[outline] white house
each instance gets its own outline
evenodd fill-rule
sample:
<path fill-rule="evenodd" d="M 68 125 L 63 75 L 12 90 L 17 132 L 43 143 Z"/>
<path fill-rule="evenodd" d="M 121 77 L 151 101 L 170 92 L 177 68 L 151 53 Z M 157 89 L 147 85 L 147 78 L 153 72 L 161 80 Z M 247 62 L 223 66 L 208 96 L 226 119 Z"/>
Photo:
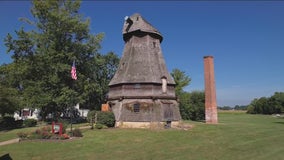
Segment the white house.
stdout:
<path fill-rule="evenodd" d="M 15 120 L 19 120 L 32 119 L 40 120 L 41 118 L 40 113 L 40 109 L 35 109 L 25 108 L 21 110 L 14 113 L 14 116 Z M 80 107 L 78 103 L 77 105 L 73 107 L 80 113 L 80 117 L 85 118 L 86 118 L 89 111 L 89 109 L 80 109 Z"/>
<path fill-rule="evenodd" d="M 14 116 L 15 120 L 21 120 L 30 119 L 34 119 L 39 120 L 41 118 L 40 115 L 40 110 L 38 109 L 33 109 L 25 108 L 21 110 L 14 113 Z"/>

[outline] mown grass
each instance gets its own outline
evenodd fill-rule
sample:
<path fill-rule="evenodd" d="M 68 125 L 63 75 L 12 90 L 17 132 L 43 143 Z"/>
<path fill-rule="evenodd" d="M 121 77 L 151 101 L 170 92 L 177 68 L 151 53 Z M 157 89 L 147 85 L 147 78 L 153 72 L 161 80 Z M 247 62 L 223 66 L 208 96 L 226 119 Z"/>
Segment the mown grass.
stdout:
<path fill-rule="evenodd" d="M 37 127 L 30 127 L 28 128 L 14 129 L 12 130 L 0 131 L 0 142 L 6 141 L 11 139 L 18 138 L 17 133 L 20 132 L 26 132 L 37 129 Z"/>
<path fill-rule="evenodd" d="M 65 141 L 52 142 L 38 141 L 26 141 L 15 144 L 0 146 L 0 155 L 9 154 L 13 160 L 28 159 L 39 160 L 50 159 L 57 160 L 61 159 L 72 160 L 78 159 L 91 160 L 98 159 L 148 160 L 166 160 L 164 159 L 175 160 L 187 159 L 194 160 L 242 160 L 246 159 L 261 160 L 278 160 L 284 158 L 284 119 L 269 116 L 257 115 L 249 115 L 244 113 L 234 112 L 221 112 L 219 115 L 219 125 L 210 125 L 199 122 L 186 122 L 195 126 L 189 131 L 181 130 L 158 130 L 136 129 L 117 129 L 95 130 L 83 130 L 83 138 Z"/>

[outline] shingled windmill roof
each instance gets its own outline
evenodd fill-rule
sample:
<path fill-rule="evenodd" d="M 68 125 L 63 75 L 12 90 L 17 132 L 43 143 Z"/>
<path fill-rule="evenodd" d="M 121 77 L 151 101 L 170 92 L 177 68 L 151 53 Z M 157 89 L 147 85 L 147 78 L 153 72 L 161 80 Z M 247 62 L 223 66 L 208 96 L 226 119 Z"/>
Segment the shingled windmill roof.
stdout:
<path fill-rule="evenodd" d="M 123 55 L 120 61 L 119 67 L 109 85 L 110 86 L 119 84 L 140 83 L 157 83 L 161 84 L 161 78 L 165 77 L 170 85 L 174 85 L 175 84 L 172 78 L 168 72 L 165 63 L 160 46 L 160 42 L 162 41 L 162 37 L 159 31 L 156 29 L 138 14 L 135 14 L 130 17 L 126 17 L 123 29 L 123 37 L 126 43 L 125 44 Z M 152 38 L 144 38 L 148 36 Z M 155 47 L 152 45 L 155 44 Z"/>
<path fill-rule="evenodd" d="M 133 32 L 137 32 L 137 31 L 141 32 L 145 32 L 152 35 L 157 36 L 158 40 L 159 39 L 161 43 L 163 39 L 163 38 L 160 32 L 156 29 L 140 15 L 141 14 L 136 13 L 129 17 L 127 16 L 126 15 L 125 20 L 122 33 L 123 33 L 123 37 L 124 41 L 127 41 L 130 36 L 133 35 Z"/>

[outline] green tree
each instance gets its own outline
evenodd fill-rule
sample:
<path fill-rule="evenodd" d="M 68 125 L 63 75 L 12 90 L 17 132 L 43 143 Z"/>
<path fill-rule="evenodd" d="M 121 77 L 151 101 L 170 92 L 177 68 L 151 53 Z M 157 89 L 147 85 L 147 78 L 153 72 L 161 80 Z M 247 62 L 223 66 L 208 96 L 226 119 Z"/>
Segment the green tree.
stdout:
<path fill-rule="evenodd" d="M 248 113 L 253 114 L 257 114 L 256 107 L 258 99 L 256 97 L 255 100 L 254 98 L 248 106 L 247 114 Z"/>
<path fill-rule="evenodd" d="M 17 90 L 12 88 L 8 88 L 4 86 L 0 85 L 0 114 L 3 118 L 6 114 L 13 114 L 17 109 L 18 111 L 17 98 Z"/>
<path fill-rule="evenodd" d="M 249 105 L 248 108 L 247 113 L 254 114 L 269 114 L 282 113 L 284 110 L 284 93 L 282 92 L 275 92 L 273 96 L 269 97 L 262 97 L 258 99 L 257 98 L 252 101 Z"/>
<path fill-rule="evenodd" d="M 90 19 L 84 19 L 79 12 L 81 2 L 78 0 L 63 0 L 57 1 L 51 0 L 41 1 L 33 0 L 31 11 L 33 18 L 32 20 L 24 18 L 22 20 L 33 26 L 34 30 L 26 31 L 22 28 L 15 32 L 17 37 L 14 37 L 9 33 L 5 39 L 5 44 L 7 47 L 7 52 L 11 52 L 14 61 L 11 65 L 14 73 L 10 75 L 14 81 L 14 86 L 20 84 L 23 86 L 22 97 L 23 97 L 22 104 L 28 107 L 41 108 L 45 115 L 52 111 L 55 115 L 59 115 L 67 108 L 78 103 L 84 104 L 86 107 L 90 107 L 92 100 L 100 104 L 107 90 L 106 85 L 102 85 L 98 82 L 108 83 L 110 79 L 104 79 L 112 76 L 112 70 L 115 70 L 117 66 L 113 61 L 118 61 L 118 57 L 112 53 L 105 55 L 101 55 L 98 51 L 100 48 L 100 43 L 104 34 L 91 35 L 89 29 L 90 23 Z M 71 65 L 75 60 L 78 79 L 73 81 L 70 75 Z M 107 66 L 113 67 L 107 72 L 108 76 L 97 75 L 96 72 Z"/>
<path fill-rule="evenodd" d="M 85 91 L 82 96 L 83 96 L 85 100 L 83 104 L 81 105 L 86 108 L 98 110 L 100 110 L 100 104 L 104 103 L 106 100 L 106 96 L 108 92 L 108 85 L 110 81 L 114 75 L 119 63 L 119 59 L 116 54 L 112 53 L 114 52 L 110 52 L 105 55 L 97 54 L 95 58 L 95 65 L 91 66 L 92 67 L 93 73 L 87 81 L 85 82 L 87 87 L 86 87 Z M 90 78 L 94 79 L 94 83 L 90 83 Z"/>
<path fill-rule="evenodd" d="M 176 84 L 175 87 L 175 92 L 179 100 L 179 103 L 180 113 L 183 119 L 190 119 L 189 116 L 189 94 L 183 89 L 190 83 L 191 79 L 185 73 L 185 72 L 178 69 L 173 69 L 171 73 L 170 73 L 174 80 Z"/>
<path fill-rule="evenodd" d="M 191 78 L 185 74 L 185 72 L 178 69 L 174 69 L 171 73 L 171 75 L 173 78 L 176 84 L 175 88 L 176 90 L 176 95 L 178 96 L 179 102 L 180 114 L 181 112 L 182 119 L 189 120 L 204 120 L 205 118 L 205 95 L 203 91 L 194 91 L 190 93 L 185 91 L 184 90 L 185 87 L 190 84 L 191 80 Z"/>
<path fill-rule="evenodd" d="M 176 84 L 175 88 L 176 92 L 176 93 L 179 97 L 180 94 L 182 94 L 184 87 L 188 86 L 190 84 L 191 80 L 191 78 L 185 74 L 185 72 L 178 69 L 173 69 L 172 73 L 171 71 L 171 76 L 172 76 Z"/>
<path fill-rule="evenodd" d="M 222 107 L 218 107 L 218 109 L 223 110 L 230 110 L 234 109 L 229 106 L 224 106 Z"/>
<path fill-rule="evenodd" d="M 235 105 L 234 109 L 237 110 L 247 110 L 248 106 L 249 105 Z"/>
<path fill-rule="evenodd" d="M 7 75 L 8 72 L 10 71 L 8 65 L 4 65 L 0 66 L 0 113 L 2 116 L 2 117 L 6 115 L 7 114 L 12 114 L 16 111 L 20 109 L 19 101 L 20 99 L 20 86 L 14 87 L 10 87 L 10 83 L 11 85 L 13 82 Z"/>
<path fill-rule="evenodd" d="M 198 121 L 206 119 L 205 118 L 205 95 L 204 91 L 194 91 L 190 93 L 190 103 L 189 118 L 192 120 Z"/>
<path fill-rule="evenodd" d="M 275 92 L 273 96 L 270 97 L 268 101 L 269 101 L 271 107 L 273 107 L 274 113 L 279 113 L 277 114 L 284 112 L 284 92 Z"/>

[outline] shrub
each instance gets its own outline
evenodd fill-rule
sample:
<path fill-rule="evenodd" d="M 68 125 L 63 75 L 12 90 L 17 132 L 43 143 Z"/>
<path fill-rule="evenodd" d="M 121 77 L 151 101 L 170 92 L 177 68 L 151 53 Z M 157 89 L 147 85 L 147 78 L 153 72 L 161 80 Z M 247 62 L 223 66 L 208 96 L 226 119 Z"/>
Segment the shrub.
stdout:
<path fill-rule="evenodd" d="M 52 137 L 52 133 L 50 131 L 50 127 L 44 127 L 42 128 L 34 130 L 36 131 L 32 133 L 32 138 L 35 139 L 50 139 Z"/>
<path fill-rule="evenodd" d="M 17 128 L 21 128 L 23 125 L 23 120 L 19 120 L 15 121 L 14 117 L 8 116 L 4 116 L 6 117 L 0 117 L 0 130 L 11 129 Z"/>
<path fill-rule="evenodd" d="M 33 127 L 37 125 L 37 120 L 33 119 L 27 119 L 23 121 L 24 126 L 27 127 Z"/>
<path fill-rule="evenodd" d="M 103 129 L 104 127 L 105 126 L 99 123 L 98 122 L 95 126 L 96 129 Z"/>
<path fill-rule="evenodd" d="M 26 139 L 28 137 L 28 133 L 23 132 L 20 132 L 18 133 L 17 134 L 20 139 Z"/>
<path fill-rule="evenodd" d="M 89 111 L 87 115 L 87 121 L 90 123 L 94 122 L 96 113 L 96 111 L 94 110 L 90 111 Z M 92 120 L 93 120 L 93 121 L 92 122 Z"/>
<path fill-rule="evenodd" d="M 15 125 L 15 121 L 14 117 L 6 116 L 4 117 L 0 117 L 0 126 L 1 130 L 8 129 L 16 128 Z"/>
<path fill-rule="evenodd" d="M 29 140 L 38 139 L 52 139 L 56 140 L 61 139 L 59 140 L 69 139 L 70 137 L 66 134 L 59 135 L 57 134 L 52 134 L 51 132 L 51 128 L 50 126 L 46 126 L 41 128 L 34 130 L 36 131 L 30 132 L 21 132 L 17 133 L 18 137 L 22 140 L 31 139 Z M 74 135 L 78 136 L 82 135 L 80 131 L 81 130 L 77 131 L 75 129 Z"/>
<path fill-rule="evenodd" d="M 15 127 L 17 128 L 21 128 L 23 125 L 23 120 L 18 120 L 16 121 L 15 122 Z"/>
<path fill-rule="evenodd" d="M 75 137 L 83 137 L 81 130 L 77 128 L 76 128 L 72 131 L 72 135 Z"/>
<path fill-rule="evenodd" d="M 68 134 L 62 134 L 60 137 L 61 140 L 69 139 L 70 138 Z"/>
<path fill-rule="evenodd" d="M 179 106 L 182 119 L 189 120 L 200 121 L 205 119 L 205 95 L 204 91 L 194 91 L 190 93 L 186 92 L 182 93 L 179 98 L 180 98 L 180 106 Z"/>
<path fill-rule="evenodd" d="M 97 121 L 96 123 L 104 125 L 108 127 L 114 127 L 115 123 L 115 117 L 113 113 L 114 112 L 97 112 Z"/>

